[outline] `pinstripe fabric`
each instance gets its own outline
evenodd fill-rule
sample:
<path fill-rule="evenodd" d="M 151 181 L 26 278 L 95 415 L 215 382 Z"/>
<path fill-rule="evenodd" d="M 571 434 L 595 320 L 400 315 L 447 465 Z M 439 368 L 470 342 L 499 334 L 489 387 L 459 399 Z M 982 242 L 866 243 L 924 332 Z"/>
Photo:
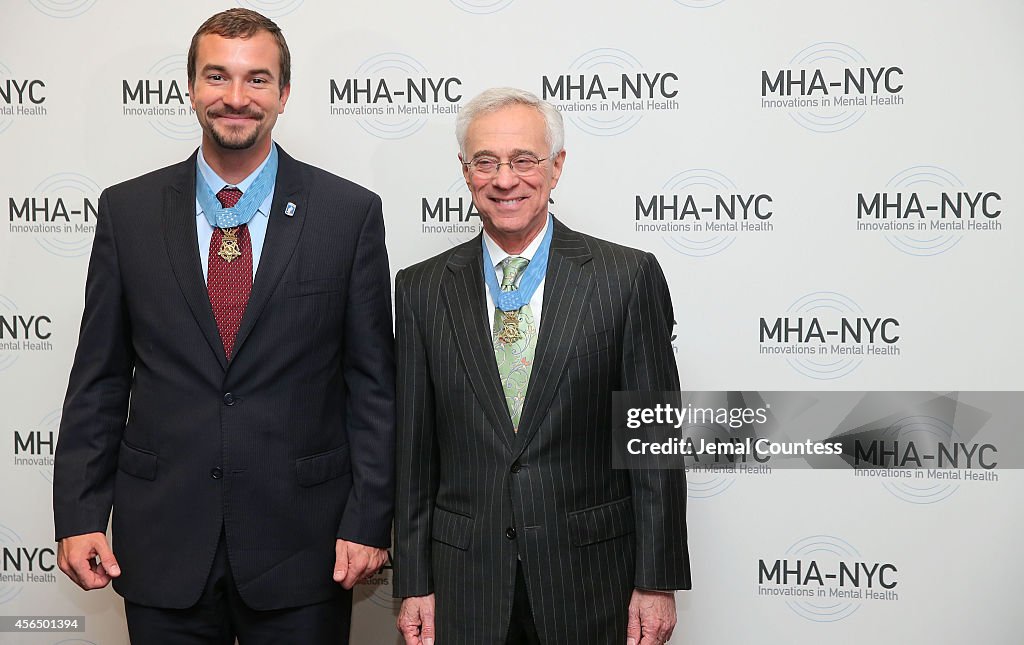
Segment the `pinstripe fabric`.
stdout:
<path fill-rule="evenodd" d="M 556 221 L 545 287 L 545 304 L 535 362 L 518 436 L 512 431 L 486 329 L 480 243 L 479 238 L 399 273 L 396 284 L 399 425 L 394 594 L 399 597 L 436 593 L 438 643 L 475 645 L 504 642 L 512 604 L 517 559 L 521 559 L 540 636 L 544 643 L 624 643 L 627 604 L 633 588 L 684 589 L 690 586 L 685 519 L 685 483 L 683 471 L 628 471 L 611 469 L 611 392 L 618 390 L 677 390 L 678 378 L 669 341 L 673 313 L 663 273 L 652 255 L 576 233 Z"/>

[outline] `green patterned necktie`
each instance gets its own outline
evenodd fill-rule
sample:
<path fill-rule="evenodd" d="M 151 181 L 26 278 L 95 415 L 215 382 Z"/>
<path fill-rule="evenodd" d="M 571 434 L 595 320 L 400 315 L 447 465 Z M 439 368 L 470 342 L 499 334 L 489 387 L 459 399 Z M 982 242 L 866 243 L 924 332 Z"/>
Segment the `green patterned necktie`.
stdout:
<path fill-rule="evenodd" d="M 504 312 L 495 307 L 493 343 L 498 370 L 514 429 L 517 433 L 534 358 L 538 331 L 530 304 L 526 304 L 518 310 L 510 312 Z M 500 263 L 502 274 L 501 291 L 510 291 L 518 289 L 518 281 L 530 260 L 520 257 L 508 257 Z"/>

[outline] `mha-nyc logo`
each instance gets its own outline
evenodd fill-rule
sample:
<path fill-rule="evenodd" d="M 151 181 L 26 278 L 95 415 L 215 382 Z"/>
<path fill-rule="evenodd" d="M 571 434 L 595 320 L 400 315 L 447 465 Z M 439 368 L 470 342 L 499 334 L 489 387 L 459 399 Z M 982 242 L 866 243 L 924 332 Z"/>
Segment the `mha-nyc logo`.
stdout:
<path fill-rule="evenodd" d="M 900 570 L 896 564 L 887 559 L 867 558 L 848 542 L 838 537 L 826 535 L 813 535 L 795 542 L 780 556 L 759 557 L 756 562 L 755 593 L 759 599 L 772 602 L 784 602 L 789 609 L 806 620 L 817 622 L 837 622 L 847 618 L 866 605 L 899 601 Z"/>
<path fill-rule="evenodd" d="M 475 205 L 464 179 L 461 175 L 451 183 L 443 193 L 439 194 L 420 196 L 420 225 L 422 234 L 443 239 L 451 246 L 467 241 L 479 233 L 482 225 L 480 214 Z"/>
<path fill-rule="evenodd" d="M 824 133 L 840 132 L 856 124 L 870 110 L 889 109 L 904 105 L 904 71 L 900 66 L 888 64 L 872 64 L 857 50 L 845 44 L 836 42 L 818 42 L 800 51 L 782 69 L 765 69 L 761 71 L 761 109 L 785 112 L 799 125 L 812 131 Z"/>
<path fill-rule="evenodd" d="M 891 361 L 901 356 L 902 352 L 900 345 L 904 331 L 898 316 L 892 314 L 866 311 L 852 299 L 840 293 L 829 291 L 820 291 L 807 294 L 794 301 L 782 315 L 762 315 L 758 321 L 758 355 L 770 360 L 784 360 L 792 369 L 805 376 L 820 380 L 835 380 L 848 376 L 866 361 Z"/>
<path fill-rule="evenodd" d="M 463 97 L 462 81 L 458 76 L 430 73 L 425 66 L 413 57 L 400 53 L 387 52 L 376 55 L 363 62 L 350 77 L 329 78 L 330 99 L 329 104 L 330 116 L 353 120 L 367 133 L 383 139 L 399 139 L 413 135 L 434 119 L 452 119 L 460 109 L 459 102 Z"/>
<path fill-rule="evenodd" d="M 61 411 L 57 409 L 46 415 L 37 424 L 23 425 L 15 425 L 10 431 L 13 466 L 17 469 L 23 470 L 36 470 L 45 481 L 52 484 L 53 460 L 61 415 Z"/>
<path fill-rule="evenodd" d="M 586 133 L 599 136 L 616 136 L 628 131 L 638 124 L 646 113 L 679 110 L 680 78 L 675 71 L 659 67 L 651 68 L 644 65 L 630 53 L 620 49 L 598 48 L 586 52 L 573 61 L 566 72 L 542 76 L 541 82 L 541 98 L 550 101 L 572 123 Z"/>
<path fill-rule="evenodd" d="M 1000 233 L 1004 230 L 1001 193 L 988 187 L 969 187 L 953 173 L 939 166 L 919 165 L 902 170 L 889 179 L 883 190 L 857 192 L 856 201 L 856 231 L 882 237 L 894 248 L 906 254 L 918 256 L 934 256 L 950 250 L 956 246 L 967 236 L 986 236 Z"/>
<path fill-rule="evenodd" d="M 136 77 L 121 79 L 121 115 L 127 119 L 148 123 L 153 130 L 165 137 L 179 141 L 191 141 L 198 137 L 201 129 L 191 106 L 188 90 L 186 64 L 186 55 L 176 54 L 161 59 L 148 68 L 144 74 Z"/>
<path fill-rule="evenodd" d="M 66 258 L 80 257 L 89 253 L 96 228 L 98 195 L 101 189 L 97 183 L 85 175 L 69 172 L 53 174 L 44 179 L 29 192 L 7 196 L 8 214 L 8 232 L 26 239 L 31 239 L 50 254 Z"/>
<path fill-rule="evenodd" d="M 21 537 L 19 533 L 10 527 L 0 524 L 0 605 L 14 600 L 29 585 L 56 584 L 56 552 L 52 546 L 29 542 Z"/>
<path fill-rule="evenodd" d="M 661 238 L 667 246 L 678 253 L 694 257 L 705 257 L 718 254 L 730 247 L 739 237 L 760 236 L 774 231 L 774 199 L 768 192 L 743 191 L 726 175 L 712 169 L 689 169 L 671 176 L 656 191 L 634 195 L 634 226 L 637 233 Z"/>
<path fill-rule="evenodd" d="M 9 369 L 22 355 L 49 352 L 54 349 L 53 336 L 53 320 L 50 315 L 42 312 L 20 310 L 13 300 L 0 293 L 0 372 Z"/>
<path fill-rule="evenodd" d="M 739 477 L 746 476 L 764 477 L 773 475 L 772 455 L 755 452 L 750 454 L 731 451 L 724 449 L 714 454 L 687 456 L 686 473 L 687 495 L 689 499 L 707 499 L 724 493 L 734 485 Z M 714 442 L 724 444 L 737 444 L 739 440 L 729 437 L 715 437 Z"/>
<path fill-rule="evenodd" d="M 0 62 L 0 134 L 8 129 L 16 119 L 46 116 L 47 112 L 46 104 L 46 82 L 42 79 L 17 75 Z"/>
<path fill-rule="evenodd" d="M 894 412 L 882 414 L 864 413 L 860 410 L 889 409 L 866 399 L 847 417 L 864 419 L 854 426 L 834 433 L 831 438 L 841 440 L 844 446 L 844 459 L 853 469 L 853 476 L 862 482 L 881 483 L 889 493 L 908 503 L 923 505 L 941 502 L 955 494 L 961 486 L 991 485 L 999 480 L 997 470 L 1001 462 L 999 432 L 1002 421 L 993 423 L 994 427 L 985 441 L 977 441 L 978 433 L 993 420 L 992 408 L 984 409 L 961 401 L 955 392 L 901 406 Z M 1016 418 L 1020 405 L 1019 398 L 1002 405 L 1001 419 Z M 1019 393 L 1000 393 L 1009 398 Z M 886 395 L 874 394 L 878 399 Z"/>

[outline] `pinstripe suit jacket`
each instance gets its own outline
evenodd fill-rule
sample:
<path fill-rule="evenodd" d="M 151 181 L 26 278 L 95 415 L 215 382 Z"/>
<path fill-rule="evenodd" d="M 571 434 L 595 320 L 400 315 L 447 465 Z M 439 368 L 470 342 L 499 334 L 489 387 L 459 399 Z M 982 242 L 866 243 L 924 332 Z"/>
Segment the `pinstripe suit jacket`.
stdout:
<path fill-rule="evenodd" d="M 263 610 L 312 604 L 343 593 L 332 579 L 336 538 L 383 547 L 389 544 L 393 503 L 394 375 L 389 275 L 380 198 L 366 189 L 301 162 L 280 151 L 278 175 L 263 252 L 230 363 L 226 359 L 202 274 L 196 231 L 196 157 L 106 189 L 100 199 L 98 224 L 88 274 L 81 334 L 63 410 L 54 471 L 54 510 L 56 538 L 105 530 L 113 506 L 113 549 L 123 570 L 113 587 L 128 600 L 155 607 L 182 608 L 194 605 L 205 585 L 222 530 L 240 595 L 250 607 Z M 288 201 L 298 205 L 292 217 L 283 214 Z"/>
<path fill-rule="evenodd" d="M 574 232 L 556 220 L 544 288 L 544 306 L 534 365 L 518 433 L 514 433 L 500 383 L 486 320 L 480 237 L 399 273 L 396 286 L 399 424 L 394 595 L 404 597 L 435 593 L 438 643 L 476 645 L 503 642 L 509 625 L 517 560 L 521 560 L 538 629 L 543 643 L 620 644 L 624 641 L 628 600 L 633 589 L 685 589 L 690 587 L 685 520 L 686 489 L 683 471 L 612 470 L 610 423 L 613 390 L 678 390 L 678 378 L 670 343 L 672 307 L 664 275 L 653 255 Z"/>

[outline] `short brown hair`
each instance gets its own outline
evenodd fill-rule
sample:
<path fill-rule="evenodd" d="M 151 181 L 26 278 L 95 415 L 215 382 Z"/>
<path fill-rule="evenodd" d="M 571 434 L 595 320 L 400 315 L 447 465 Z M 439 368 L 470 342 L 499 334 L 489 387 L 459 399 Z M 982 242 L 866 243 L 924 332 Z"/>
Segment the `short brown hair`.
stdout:
<path fill-rule="evenodd" d="M 214 15 L 204 22 L 194 34 L 189 48 L 187 62 L 187 77 L 190 86 L 194 84 L 196 76 L 196 60 L 199 38 L 204 35 L 212 34 L 227 38 L 249 38 L 262 31 L 270 33 L 276 41 L 279 49 L 281 74 L 279 83 L 281 90 L 290 83 L 290 53 L 281 29 L 272 20 L 252 10 L 241 8 L 232 8 Z"/>

